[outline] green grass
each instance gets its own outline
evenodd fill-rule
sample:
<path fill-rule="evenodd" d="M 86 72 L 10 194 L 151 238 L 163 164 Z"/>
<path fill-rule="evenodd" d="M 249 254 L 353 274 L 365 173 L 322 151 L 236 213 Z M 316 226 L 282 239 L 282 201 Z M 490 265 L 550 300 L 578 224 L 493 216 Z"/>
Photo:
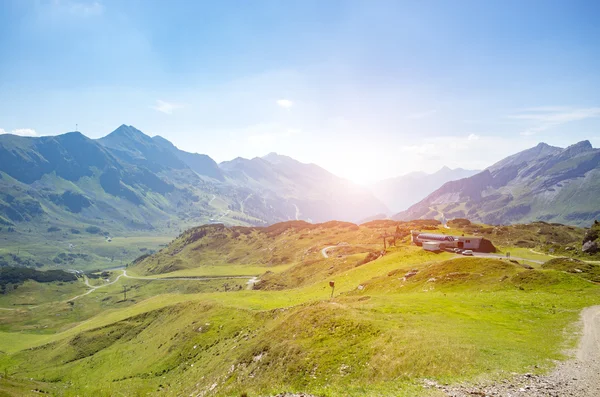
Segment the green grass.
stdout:
<path fill-rule="evenodd" d="M 60 395 L 202 395 L 210 396 L 271 395 L 285 391 L 307 392 L 325 396 L 401 396 L 434 395 L 420 386 L 424 377 L 446 383 L 508 378 L 512 373 L 543 372 L 564 357 L 564 350 L 575 346 L 575 325 L 582 308 L 600 303 L 600 287 L 588 280 L 597 268 L 581 269 L 546 266 L 531 271 L 505 260 L 460 257 L 448 253 L 434 254 L 404 243 L 388 249 L 386 255 L 363 265 L 364 253 L 358 246 L 377 249 L 381 229 L 361 227 L 357 230 L 335 226 L 273 231 L 235 237 L 227 231 L 227 239 L 214 236 L 183 245 L 184 235 L 145 263 L 128 268 L 128 274 L 144 274 L 161 260 L 162 271 L 180 257 L 184 268 L 160 276 L 254 275 L 270 270 L 259 277 L 270 280 L 272 289 L 247 291 L 244 279 L 194 280 L 140 280 L 124 278 L 75 301 L 73 306 L 59 301 L 31 309 L 0 314 L 0 373 L 5 371 L 16 384 L 31 378 L 60 389 Z M 331 258 L 322 258 L 321 248 L 346 241 L 350 246 L 336 248 Z M 526 257 L 528 250 L 509 248 L 514 256 Z M 330 301 L 329 281 L 335 281 L 335 298 Z M 127 300 L 123 300 L 123 284 L 128 286 Z M 404 278 L 408 272 L 417 271 L 413 277 Z M 219 258 L 216 264 L 202 260 Z M 249 249 L 249 257 L 239 255 Z"/>
<path fill-rule="evenodd" d="M 587 263 L 573 258 L 554 258 L 543 264 L 541 268 L 548 269 L 553 269 L 574 274 L 596 283 L 600 283 L 600 264 Z"/>
<path fill-rule="evenodd" d="M 238 276 L 257 276 L 269 271 L 275 273 L 280 273 L 288 269 L 293 265 L 289 264 L 279 265 L 269 267 L 263 266 L 241 265 L 237 265 L 224 266 L 205 266 L 174 271 L 157 275 L 144 276 L 150 278 L 181 277 L 215 277 Z M 135 266 L 127 271 L 128 274 L 134 276 L 142 276 L 137 273 Z"/>
<path fill-rule="evenodd" d="M 92 393 L 109 395 L 117 390 L 129 393 L 197 394 L 217 383 L 217 395 L 238 395 L 244 392 L 266 395 L 284 390 L 307 391 L 328 396 L 340 395 L 357 396 L 376 389 L 383 395 L 408 395 L 419 392 L 414 379 L 432 378 L 444 383 L 473 379 L 485 375 L 492 378 L 506 376 L 512 372 L 534 371 L 534 364 L 548 369 L 554 359 L 565 358 L 560 351 L 573 345 L 574 339 L 565 339 L 563 331 L 578 318 L 580 308 L 600 301 L 597 287 L 571 275 L 550 271 L 530 271 L 539 274 L 549 274 L 558 278 L 557 284 L 545 291 L 533 287 L 546 286 L 546 279 L 529 280 L 529 289 L 519 289 L 525 282 L 512 282 L 482 292 L 479 288 L 488 282 L 467 280 L 463 286 L 449 285 L 440 290 L 408 289 L 392 293 L 386 288 L 378 289 L 371 283 L 359 294 L 339 297 L 332 301 L 313 299 L 288 307 L 283 292 L 246 291 L 223 294 L 223 301 L 214 294 L 204 294 L 203 299 L 179 301 L 172 295 L 168 305 L 154 298 L 128 309 L 128 316 L 115 312 L 88 327 L 69 331 L 53 345 L 15 355 L 4 361 L 14 377 L 35 375 L 37 380 L 75 382 L 71 394 Z M 475 273 L 491 265 L 490 280 L 504 273 L 511 276 L 528 272 L 499 261 L 467 258 L 422 266 L 424 276 L 452 273 L 453 266 Z M 39 363 L 26 360 L 31 354 L 39 358 Z M 391 283 L 396 276 L 383 276 Z M 316 291 L 303 291 L 307 298 Z M 88 379 L 83 384 L 76 379 Z"/>
<path fill-rule="evenodd" d="M 30 306 L 44 304 L 51 302 L 66 300 L 74 296 L 84 293 L 87 289 L 83 283 L 78 281 L 72 282 L 63 282 L 41 283 L 29 280 L 25 282 L 15 290 L 5 294 L 0 294 L 0 307 L 9 308 L 13 308 L 23 306 Z"/>
<path fill-rule="evenodd" d="M 11 265 L 19 265 L 19 263 L 13 263 L 8 255 L 13 254 L 24 260 L 28 259 L 43 265 L 43 269 L 55 268 L 62 269 L 71 269 L 86 270 L 105 269 L 124 265 L 145 253 L 158 250 L 172 240 L 172 236 L 159 236 L 145 235 L 126 237 L 113 237 L 111 242 L 107 242 L 106 237 L 99 235 L 90 235 L 84 232 L 77 235 L 59 232 L 40 241 L 39 234 L 32 232 L 16 236 L 4 237 L 0 234 L 0 240 L 3 244 L 0 248 L 0 259 L 8 260 Z M 62 262 L 56 263 L 52 260 L 61 254 L 86 255 L 77 258 L 72 262 Z"/>

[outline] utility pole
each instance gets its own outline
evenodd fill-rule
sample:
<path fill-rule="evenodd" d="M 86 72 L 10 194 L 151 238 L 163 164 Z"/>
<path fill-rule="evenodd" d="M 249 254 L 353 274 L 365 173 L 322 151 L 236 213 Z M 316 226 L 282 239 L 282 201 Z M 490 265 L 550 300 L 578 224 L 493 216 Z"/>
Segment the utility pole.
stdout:
<path fill-rule="evenodd" d="M 387 247 L 386 245 L 386 241 L 387 237 L 391 236 L 387 233 L 387 231 L 385 232 L 381 235 L 380 236 L 383 240 L 383 250 L 385 251 Z"/>
<path fill-rule="evenodd" d="M 76 128 L 75 130 L 77 133 L 78 129 L 78 125 L 76 122 Z"/>

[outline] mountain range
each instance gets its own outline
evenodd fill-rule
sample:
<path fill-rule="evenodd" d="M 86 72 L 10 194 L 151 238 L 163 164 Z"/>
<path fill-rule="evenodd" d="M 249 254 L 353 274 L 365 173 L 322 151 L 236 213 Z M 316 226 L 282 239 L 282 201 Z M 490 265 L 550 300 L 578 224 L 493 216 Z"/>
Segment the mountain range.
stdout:
<path fill-rule="evenodd" d="M 49 230 L 91 227 L 108 234 L 134 230 L 172 235 L 186 227 L 206 223 L 224 223 L 242 225 L 262 225 L 289 220 L 305 220 L 315 222 L 342 220 L 357 222 L 364 219 L 381 218 L 397 211 L 393 218 L 400 220 L 440 217 L 452 218 L 461 217 L 492 224 L 522 222 L 541 220 L 586 226 L 600 214 L 600 151 L 585 141 L 564 149 L 542 144 L 509 157 L 482 171 L 443 168 L 433 174 L 415 173 L 385 180 L 366 188 L 339 177 L 314 164 L 304 164 L 290 157 L 274 153 L 250 159 L 240 157 L 217 164 L 209 155 L 185 152 L 160 136 L 151 137 L 131 126 L 123 125 L 103 138 L 91 139 L 78 132 L 46 137 L 24 137 L 8 134 L 0 135 L 0 228 L 8 229 Z M 417 202 L 404 211 L 398 211 Z"/>
<path fill-rule="evenodd" d="M 304 164 L 291 158 L 272 153 L 262 158 L 245 159 L 239 158 L 218 164 L 207 155 L 182 151 L 160 136 L 150 137 L 131 126 L 123 125 L 101 139 L 91 139 L 78 132 L 39 138 L 0 134 L 0 226 L 25 225 L 29 228 L 41 225 L 45 228 L 79 226 L 96 226 L 108 231 L 165 229 L 195 224 L 223 222 L 234 224 L 258 225 L 293 219 L 303 219 L 317 222 L 335 219 L 358 220 L 375 213 L 388 212 L 387 208 L 366 189 L 334 175 L 314 164 Z"/>
<path fill-rule="evenodd" d="M 414 172 L 401 176 L 380 181 L 370 186 L 371 192 L 394 212 L 402 211 L 413 205 L 440 187 L 446 182 L 465 178 L 477 174 L 480 170 L 468 170 L 460 168 L 452 169 L 445 166 L 436 172 L 429 174 L 422 172 Z"/>
<path fill-rule="evenodd" d="M 589 141 L 582 141 L 566 148 L 556 147 L 541 143 L 534 147 L 503 159 L 479 173 L 470 177 L 448 182 L 419 202 L 392 217 L 397 220 L 421 219 L 438 217 L 453 218 L 467 218 L 473 221 L 491 224 L 525 223 L 537 220 L 575 225 L 587 226 L 600 216 L 600 149 L 593 148 Z"/>

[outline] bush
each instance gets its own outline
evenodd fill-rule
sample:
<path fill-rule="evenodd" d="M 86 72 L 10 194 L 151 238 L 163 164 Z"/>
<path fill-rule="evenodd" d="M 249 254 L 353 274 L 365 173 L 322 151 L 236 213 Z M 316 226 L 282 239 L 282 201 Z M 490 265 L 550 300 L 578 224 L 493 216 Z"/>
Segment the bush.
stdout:
<path fill-rule="evenodd" d="M 101 233 L 101 229 L 99 227 L 95 226 L 90 226 L 85 229 L 85 231 L 88 233 L 93 234 L 97 234 Z"/>
<path fill-rule="evenodd" d="M 58 281 L 65 282 L 76 281 L 77 277 L 73 274 L 60 270 L 39 271 L 34 269 L 23 267 L 0 267 L 0 286 L 4 287 L 8 284 L 18 285 L 27 280 L 31 280 L 43 283 Z"/>

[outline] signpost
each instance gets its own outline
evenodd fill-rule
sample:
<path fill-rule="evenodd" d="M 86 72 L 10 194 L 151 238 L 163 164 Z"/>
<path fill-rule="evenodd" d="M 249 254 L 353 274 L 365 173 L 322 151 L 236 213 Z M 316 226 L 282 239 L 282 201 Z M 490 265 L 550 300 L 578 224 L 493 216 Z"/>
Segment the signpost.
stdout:
<path fill-rule="evenodd" d="M 335 285 L 335 282 L 330 280 L 329 285 L 332 289 L 331 295 L 330 299 L 334 298 L 333 297 Z"/>

